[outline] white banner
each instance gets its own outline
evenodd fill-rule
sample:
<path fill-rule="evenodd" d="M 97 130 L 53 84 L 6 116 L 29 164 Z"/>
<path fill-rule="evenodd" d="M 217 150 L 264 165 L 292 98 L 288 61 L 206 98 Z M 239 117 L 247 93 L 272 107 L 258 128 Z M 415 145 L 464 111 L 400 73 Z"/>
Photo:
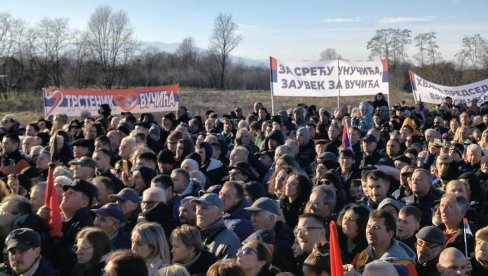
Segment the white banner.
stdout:
<path fill-rule="evenodd" d="M 279 60 L 270 56 L 271 78 L 271 85 L 274 96 L 328 97 L 347 96 L 375 95 L 380 92 L 384 94 L 389 94 L 388 75 L 388 67 L 386 59 L 382 61 L 362 62 L 349 62 L 340 60 L 303 62 Z"/>
<path fill-rule="evenodd" d="M 478 105 L 488 101 L 488 79 L 473 83 L 460 86 L 445 86 L 430 82 L 420 77 L 411 71 L 410 72 L 410 79 L 412 83 L 412 88 L 416 101 L 420 101 L 428 103 L 439 104 L 449 95 L 456 103 L 463 102 L 470 104 L 473 99 L 478 99 Z"/>

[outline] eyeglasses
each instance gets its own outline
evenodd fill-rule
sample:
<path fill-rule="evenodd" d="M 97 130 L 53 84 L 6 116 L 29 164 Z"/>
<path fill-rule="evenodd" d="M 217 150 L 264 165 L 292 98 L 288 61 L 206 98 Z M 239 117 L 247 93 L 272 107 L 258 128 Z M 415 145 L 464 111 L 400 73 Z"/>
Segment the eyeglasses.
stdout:
<path fill-rule="evenodd" d="M 419 239 L 419 240 L 416 241 L 415 245 L 422 248 L 426 248 L 430 250 L 432 250 L 436 248 L 437 247 L 442 246 L 439 244 L 432 244 L 425 241 Z"/>
<path fill-rule="evenodd" d="M 307 203 L 311 206 L 309 207 L 319 208 L 320 205 L 328 205 L 328 203 L 324 202 L 309 202 Z"/>
<path fill-rule="evenodd" d="M 304 235 L 308 235 L 310 232 L 310 230 L 325 229 L 322 227 L 317 227 L 307 226 L 303 226 L 305 227 L 297 228 L 294 231 L 295 235 L 298 235 L 300 233 Z"/>
<path fill-rule="evenodd" d="M 143 204 L 150 208 L 151 208 L 161 202 L 157 201 L 143 201 L 142 200 L 141 205 Z"/>
<path fill-rule="evenodd" d="M 243 247 L 239 249 L 238 252 L 239 253 L 241 253 L 243 255 L 247 255 L 251 253 L 252 252 L 256 253 L 257 255 L 257 253 L 253 248 L 249 247 Z"/>

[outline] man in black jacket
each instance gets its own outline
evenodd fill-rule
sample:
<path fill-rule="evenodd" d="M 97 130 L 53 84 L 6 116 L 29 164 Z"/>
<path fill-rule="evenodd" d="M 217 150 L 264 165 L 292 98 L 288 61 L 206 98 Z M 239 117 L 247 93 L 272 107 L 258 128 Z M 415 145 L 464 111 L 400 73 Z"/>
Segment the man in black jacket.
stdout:
<path fill-rule="evenodd" d="M 415 244 L 417 256 L 417 261 L 416 268 L 419 275 L 428 276 L 436 276 L 440 275 L 438 270 L 436 266 L 438 262 L 440 254 L 444 248 L 445 239 L 444 234 L 441 229 L 434 226 L 426 226 L 418 231 L 418 233 L 414 236 L 418 239 Z"/>
<path fill-rule="evenodd" d="M 60 274 L 56 270 L 52 268 L 48 261 L 41 256 L 41 239 L 39 234 L 34 230 L 27 228 L 20 228 L 11 231 L 7 237 L 5 244 L 8 253 L 9 265 L 13 272 L 13 275 L 56 276 Z"/>
<path fill-rule="evenodd" d="M 278 202 L 266 197 L 261 197 L 254 202 L 251 206 L 243 209 L 251 212 L 251 222 L 255 231 L 260 230 L 274 230 L 276 239 L 275 250 L 276 254 L 273 254 L 272 264 L 277 267 L 282 271 L 286 271 L 296 273 L 297 270 L 293 256 L 293 252 L 291 248 L 294 242 L 294 236 L 292 230 L 288 227 L 286 223 L 277 220 L 280 214 Z"/>

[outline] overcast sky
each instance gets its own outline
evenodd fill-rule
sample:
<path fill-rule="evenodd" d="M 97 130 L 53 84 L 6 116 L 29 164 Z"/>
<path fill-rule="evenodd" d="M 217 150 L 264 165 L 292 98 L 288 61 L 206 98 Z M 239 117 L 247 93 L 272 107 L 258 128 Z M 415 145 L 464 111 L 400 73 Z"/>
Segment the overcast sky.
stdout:
<path fill-rule="evenodd" d="M 13 16 L 34 24 L 44 17 L 54 18 L 58 17 L 69 18 L 70 28 L 84 30 L 90 16 L 98 6 L 106 4 L 117 10 L 126 10 L 138 39 L 143 41 L 171 43 L 181 42 L 185 37 L 193 37 L 198 47 L 207 48 L 213 27 L 214 20 L 219 12 L 231 14 L 238 25 L 244 41 L 231 54 L 254 59 L 265 60 L 270 56 L 290 60 L 317 60 L 321 51 L 327 48 L 335 48 L 340 55 L 349 60 L 367 60 L 369 53 L 366 48 L 367 41 L 374 35 L 376 30 L 384 28 L 406 28 L 412 30 L 412 37 L 420 33 L 433 31 L 437 33 L 439 47 L 444 59 L 452 61 L 454 54 L 461 48 L 461 41 L 464 36 L 478 33 L 488 40 L 488 0 L 410 0 L 406 1 L 360 0 L 337 1 L 321 0 L 298 1 L 284 0 L 247 0 L 243 1 L 223 0 L 176 0 L 172 1 L 160 0 L 108 0 L 104 1 L 86 0 L 81 1 L 63 0 L 0 0 L 0 12 L 9 12 Z M 413 42 L 409 49 L 410 57 L 415 53 Z"/>

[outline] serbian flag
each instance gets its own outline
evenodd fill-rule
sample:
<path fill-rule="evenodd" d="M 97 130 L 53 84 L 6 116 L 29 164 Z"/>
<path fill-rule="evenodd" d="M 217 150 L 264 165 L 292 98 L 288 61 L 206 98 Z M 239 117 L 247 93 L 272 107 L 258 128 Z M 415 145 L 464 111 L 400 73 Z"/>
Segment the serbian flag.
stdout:
<path fill-rule="evenodd" d="M 465 233 L 470 235 L 473 236 L 473 234 L 470 228 L 467 218 L 463 218 L 464 230 Z"/>
<path fill-rule="evenodd" d="M 334 221 L 332 220 L 329 224 L 329 231 L 330 235 L 329 239 L 330 245 L 330 258 L 331 272 L 331 276 L 344 276 L 344 273 L 342 263 L 340 247 L 338 239 L 338 235 L 336 225 Z"/>
<path fill-rule="evenodd" d="M 48 170 L 47 184 L 45 196 L 45 203 L 47 207 L 48 207 L 50 211 L 48 223 L 49 233 L 50 237 L 62 237 L 62 230 L 61 213 L 56 190 L 54 186 L 54 178 L 53 173 L 55 165 L 51 163 Z"/>
<path fill-rule="evenodd" d="M 348 131 L 347 122 L 345 122 L 343 126 L 342 146 L 342 149 L 350 149 L 352 152 L 352 146 L 350 138 Z"/>

